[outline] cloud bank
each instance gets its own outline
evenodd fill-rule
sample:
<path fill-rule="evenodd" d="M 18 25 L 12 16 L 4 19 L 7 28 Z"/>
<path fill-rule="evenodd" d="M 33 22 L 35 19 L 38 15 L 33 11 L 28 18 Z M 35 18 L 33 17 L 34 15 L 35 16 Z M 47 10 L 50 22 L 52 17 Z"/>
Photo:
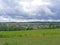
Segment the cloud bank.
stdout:
<path fill-rule="evenodd" d="M 0 0 L 0 22 L 19 22 L 23 21 L 21 22 L 30 21 L 35 21 L 48 20 L 60 20 L 60 8 L 59 4 L 60 6 L 60 1 L 58 0 Z"/>

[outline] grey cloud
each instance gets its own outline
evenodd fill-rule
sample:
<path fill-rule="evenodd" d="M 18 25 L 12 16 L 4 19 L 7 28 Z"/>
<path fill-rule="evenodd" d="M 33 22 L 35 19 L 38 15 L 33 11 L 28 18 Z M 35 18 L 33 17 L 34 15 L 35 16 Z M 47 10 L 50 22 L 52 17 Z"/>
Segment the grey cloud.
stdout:
<path fill-rule="evenodd" d="M 60 20 L 60 5 L 59 7 L 60 3 L 60 0 L 48 0 L 49 1 L 53 4 L 49 6 L 44 6 L 44 5 L 38 8 L 40 9 L 36 12 L 38 13 L 33 14 L 29 14 L 21 12 L 21 10 L 18 4 L 18 1 L 20 0 L 0 0 L 1 4 L 0 2 L 0 16 L 5 16 L 5 18 L 9 17 L 7 18 L 11 17 L 11 19 L 21 19 L 25 20 L 36 19 L 40 20 L 44 19 L 47 20 L 51 18 L 52 19 L 56 20 Z M 44 0 L 46 1 L 48 1 L 46 0 Z M 58 17 L 58 18 L 57 19 L 57 17 Z M 0 21 L 1 21 L 1 20 L 0 19 Z"/>

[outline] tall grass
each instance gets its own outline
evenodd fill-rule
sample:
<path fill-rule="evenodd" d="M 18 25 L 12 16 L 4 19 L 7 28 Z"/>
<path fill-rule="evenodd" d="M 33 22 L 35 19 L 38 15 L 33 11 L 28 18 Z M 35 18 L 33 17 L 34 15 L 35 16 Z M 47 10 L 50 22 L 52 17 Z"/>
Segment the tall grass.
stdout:
<path fill-rule="evenodd" d="M 40 37 L 49 35 L 50 36 L 56 35 L 60 35 L 60 29 L 44 29 L 46 30 L 42 29 L 40 30 L 31 30 L 19 31 L 0 31 L 0 38 L 6 38 L 19 37 Z"/>
<path fill-rule="evenodd" d="M 60 45 L 60 29 L 42 29 L 40 30 L 33 30 L 19 31 L 0 31 L 0 45 Z"/>

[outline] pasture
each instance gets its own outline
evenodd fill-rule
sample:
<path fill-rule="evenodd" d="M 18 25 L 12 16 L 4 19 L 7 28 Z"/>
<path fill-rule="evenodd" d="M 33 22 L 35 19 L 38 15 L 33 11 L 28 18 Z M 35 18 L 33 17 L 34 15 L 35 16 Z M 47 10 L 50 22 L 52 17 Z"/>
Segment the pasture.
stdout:
<path fill-rule="evenodd" d="M 20 31 L 0 31 L 0 45 L 60 45 L 60 29 L 41 29 L 39 30 L 26 30 L 22 31 L 24 30 Z"/>

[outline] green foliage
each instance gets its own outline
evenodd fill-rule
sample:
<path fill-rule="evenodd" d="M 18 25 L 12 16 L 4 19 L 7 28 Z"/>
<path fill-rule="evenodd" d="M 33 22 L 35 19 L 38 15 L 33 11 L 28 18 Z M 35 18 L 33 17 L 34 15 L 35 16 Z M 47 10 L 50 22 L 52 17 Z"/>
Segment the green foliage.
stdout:
<path fill-rule="evenodd" d="M 7 42 L 6 42 L 2 45 L 11 45 Z"/>
<path fill-rule="evenodd" d="M 60 45 L 60 29 L 42 29 L 40 30 L 28 30 L 22 31 L 24 30 L 20 31 L 0 31 L 0 45 Z"/>
<path fill-rule="evenodd" d="M 51 29 L 55 28 L 53 29 L 59 28 L 60 30 L 60 23 L 56 22 L 58 23 L 47 22 L 43 23 L 45 22 L 40 23 L 42 22 L 38 23 L 0 23 L 0 31 L 15 31 L 28 30 L 32 30 L 45 29 L 50 29 L 53 28 Z"/>
<path fill-rule="evenodd" d="M 54 34 L 59 35 L 60 33 L 60 29 L 43 29 L 39 30 L 28 30 L 22 31 L 24 30 L 20 31 L 0 31 L 0 38 L 5 38 L 18 37 L 37 37 L 38 36 L 39 37 L 47 35 L 56 35 Z"/>

